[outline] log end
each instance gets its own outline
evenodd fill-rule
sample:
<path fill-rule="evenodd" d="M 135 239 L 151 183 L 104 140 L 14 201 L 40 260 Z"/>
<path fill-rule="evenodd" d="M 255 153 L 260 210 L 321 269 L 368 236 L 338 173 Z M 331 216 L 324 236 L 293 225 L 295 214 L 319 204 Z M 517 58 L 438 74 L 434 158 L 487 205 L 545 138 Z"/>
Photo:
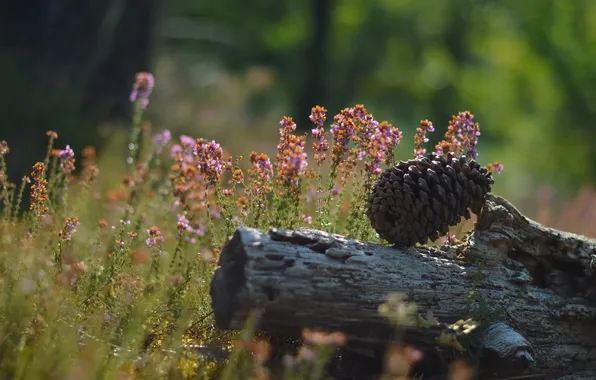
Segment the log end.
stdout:
<path fill-rule="evenodd" d="M 482 360 L 486 368 L 492 368 L 496 373 L 518 374 L 527 370 L 535 363 L 535 353 L 533 348 L 529 341 L 518 332 L 506 323 L 502 322 L 498 322 L 491 325 L 481 333 L 476 342 L 476 347 L 480 352 Z"/>
<path fill-rule="evenodd" d="M 237 230 L 232 237 L 223 247 L 218 262 L 218 266 L 211 281 L 210 288 L 211 304 L 214 315 L 215 322 L 217 327 L 223 329 L 229 329 L 240 328 L 243 326 L 234 326 L 234 318 L 237 310 L 242 309 L 240 294 L 245 290 L 246 286 L 245 265 L 247 260 L 247 256 L 242 243 L 242 230 Z"/>

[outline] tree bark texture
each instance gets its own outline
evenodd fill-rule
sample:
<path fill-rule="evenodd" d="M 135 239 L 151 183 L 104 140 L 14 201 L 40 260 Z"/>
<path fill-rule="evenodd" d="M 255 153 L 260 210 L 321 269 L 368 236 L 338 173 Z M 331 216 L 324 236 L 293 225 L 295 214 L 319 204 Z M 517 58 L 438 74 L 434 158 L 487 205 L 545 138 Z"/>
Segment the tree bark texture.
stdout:
<path fill-rule="evenodd" d="M 470 334 L 470 346 L 491 357 L 505 359 L 520 371 L 530 366 L 534 372 L 587 371 L 596 370 L 596 240 L 547 228 L 527 218 L 503 198 L 489 195 L 474 228 L 460 244 L 436 248 L 423 246 L 402 250 L 393 247 L 351 240 L 342 236 L 311 229 L 293 231 L 272 229 L 267 232 L 248 228 L 239 228 L 223 248 L 211 285 L 212 302 L 217 326 L 224 329 L 242 329 L 249 311 L 257 309 L 262 311 L 258 326 L 265 331 L 292 336 L 306 326 L 347 333 L 349 346 L 377 349 L 385 347 L 396 330 L 377 311 L 389 293 L 398 292 L 416 304 L 418 314 L 424 316 L 430 311 L 437 322 L 406 328 L 403 339 L 431 351 L 437 344 L 436 338 L 446 325 L 471 317 L 482 322 L 477 332 Z"/>

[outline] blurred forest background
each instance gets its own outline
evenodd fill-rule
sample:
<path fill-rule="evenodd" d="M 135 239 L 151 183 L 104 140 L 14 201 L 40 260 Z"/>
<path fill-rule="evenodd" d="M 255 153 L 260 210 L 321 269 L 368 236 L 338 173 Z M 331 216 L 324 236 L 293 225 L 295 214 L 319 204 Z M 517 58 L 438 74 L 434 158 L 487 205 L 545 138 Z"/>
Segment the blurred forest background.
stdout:
<path fill-rule="evenodd" d="M 474 113 L 482 131 L 479 146 L 481 164 L 499 160 L 506 166 L 493 191 L 519 204 L 522 211 L 534 206 L 539 188 L 546 198 L 552 191 L 573 196 L 584 186 L 596 183 L 596 0 L 286 0 L 220 1 L 160 0 L 65 0 L 18 2 L 3 0 L 0 10 L 0 138 L 8 141 L 12 149 L 9 159 L 13 181 L 29 171 L 32 164 L 43 156 L 47 130 L 56 130 L 60 136 L 59 145 L 71 144 L 77 153 L 86 145 L 95 145 L 104 154 L 116 155 L 126 144 L 110 149 L 119 134 L 125 134 L 130 114 L 128 98 L 136 71 L 152 71 L 157 83 L 146 115 L 155 131 L 167 128 L 174 133 L 217 140 L 232 153 L 247 155 L 253 150 L 273 153 L 278 136 L 279 120 L 285 115 L 292 116 L 303 130 L 311 129 L 307 117 L 312 106 L 322 104 L 333 114 L 345 107 L 362 102 L 377 119 L 390 121 L 405 133 L 398 157 L 409 158 L 412 154 L 412 139 L 419 120 L 429 118 L 436 128 L 431 144 L 441 139 L 451 115 L 467 109 Z"/>

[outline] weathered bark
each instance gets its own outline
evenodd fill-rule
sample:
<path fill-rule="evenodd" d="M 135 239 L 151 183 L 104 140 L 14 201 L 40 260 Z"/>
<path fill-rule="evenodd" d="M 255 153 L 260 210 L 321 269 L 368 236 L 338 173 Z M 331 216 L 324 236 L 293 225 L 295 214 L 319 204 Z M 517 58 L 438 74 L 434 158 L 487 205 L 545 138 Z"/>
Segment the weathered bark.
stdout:
<path fill-rule="evenodd" d="M 428 349 L 437 345 L 436 338 L 445 324 L 472 317 L 484 323 L 471 341 L 471 347 L 499 358 L 507 358 L 513 365 L 519 358 L 522 367 L 535 361 L 533 370 L 553 372 L 561 370 L 588 371 L 596 368 L 596 241 L 546 228 L 525 217 L 503 198 L 489 195 L 474 229 L 460 246 L 418 247 L 403 251 L 387 246 L 351 240 L 341 236 L 308 229 L 289 231 L 272 229 L 267 232 L 246 228 L 239 229 L 224 247 L 211 286 L 212 303 L 218 328 L 241 329 L 249 310 L 262 309 L 259 327 L 270 332 L 288 335 L 296 334 L 306 326 L 346 332 L 350 345 L 380 349 L 393 337 L 393 329 L 377 311 L 389 292 L 401 292 L 416 305 L 421 316 L 430 311 L 441 324 L 436 326 L 407 328 L 403 339 Z"/>

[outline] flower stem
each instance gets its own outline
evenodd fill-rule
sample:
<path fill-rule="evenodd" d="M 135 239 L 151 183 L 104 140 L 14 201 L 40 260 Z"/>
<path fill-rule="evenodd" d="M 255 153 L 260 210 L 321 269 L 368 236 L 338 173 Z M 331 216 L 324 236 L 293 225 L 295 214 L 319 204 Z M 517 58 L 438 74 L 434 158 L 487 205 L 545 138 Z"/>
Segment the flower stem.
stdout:
<path fill-rule="evenodd" d="M 135 172 L 136 164 L 139 160 L 141 153 L 142 136 L 141 129 L 141 125 L 142 115 L 144 110 L 141 106 L 140 101 L 135 101 L 134 106 L 135 110 L 134 111 L 128 147 L 129 152 L 129 156 L 127 157 L 127 161 L 129 168 L 130 173 Z"/>

